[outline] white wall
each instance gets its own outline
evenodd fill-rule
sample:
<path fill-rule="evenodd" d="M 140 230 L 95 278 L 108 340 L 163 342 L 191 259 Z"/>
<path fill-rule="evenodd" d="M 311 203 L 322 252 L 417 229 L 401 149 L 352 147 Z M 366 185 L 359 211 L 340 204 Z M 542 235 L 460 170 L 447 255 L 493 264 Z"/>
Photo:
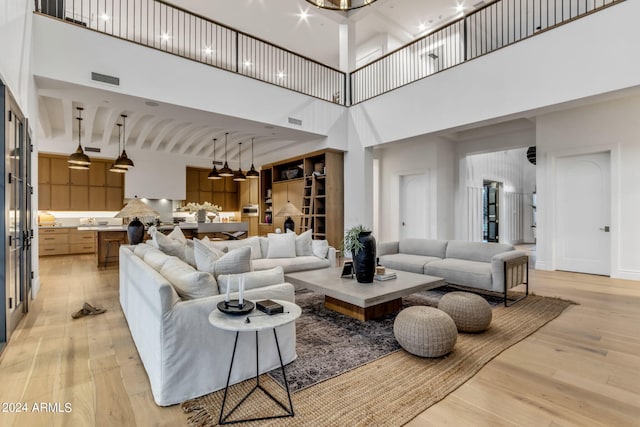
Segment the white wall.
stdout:
<path fill-rule="evenodd" d="M 542 108 L 609 92 L 640 85 L 640 55 L 634 55 L 640 35 L 640 26 L 636 24 L 640 12 L 640 1 L 627 1 L 481 57 L 352 107 L 353 115 L 364 118 L 357 122 L 358 133 L 370 135 L 364 142 L 369 146 L 484 122 L 498 118 L 532 115 L 532 111 Z"/>
<path fill-rule="evenodd" d="M 538 206 L 538 241 L 536 269 L 554 269 L 554 226 L 555 199 L 554 164 L 558 157 L 606 151 L 611 151 L 611 242 L 612 254 L 611 277 L 640 280 L 640 246 L 638 242 L 640 227 L 640 163 L 640 96 L 635 95 L 624 98 L 540 116 L 536 121 L 538 160 L 537 190 Z"/>
<path fill-rule="evenodd" d="M 400 176 L 405 175 L 423 173 L 429 178 L 429 188 L 424 190 L 428 196 L 427 202 L 429 211 L 425 213 L 425 218 L 428 222 L 427 227 L 428 238 L 441 239 L 453 239 L 454 225 L 452 221 L 454 205 L 454 176 L 453 167 L 454 150 L 453 143 L 434 137 L 417 137 L 409 140 L 390 144 L 380 149 L 376 154 L 380 167 L 380 187 L 377 193 L 380 208 L 379 215 L 379 229 L 377 238 L 380 242 L 398 240 L 400 233 Z"/>

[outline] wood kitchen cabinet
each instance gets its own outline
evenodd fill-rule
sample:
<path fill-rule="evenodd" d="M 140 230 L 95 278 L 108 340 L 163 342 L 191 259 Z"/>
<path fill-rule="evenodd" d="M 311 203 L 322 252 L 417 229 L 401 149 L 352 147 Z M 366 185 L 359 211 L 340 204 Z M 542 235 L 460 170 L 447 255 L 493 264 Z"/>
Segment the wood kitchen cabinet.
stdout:
<path fill-rule="evenodd" d="M 124 206 L 124 174 L 109 172 L 109 168 L 113 161 L 108 159 L 92 159 L 89 170 L 78 170 L 68 169 L 67 156 L 52 155 L 40 153 L 38 159 L 38 210 L 69 211 L 118 211 Z"/>
<path fill-rule="evenodd" d="M 77 254 L 86 253 L 94 253 L 96 250 L 96 232 L 79 230 L 74 228 L 55 228 L 39 228 L 39 252 L 40 256 Z"/>
<path fill-rule="evenodd" d="M 210 170 L 201 168 L 186 167 L 186 198 L 185 203 L 195 202 L 200 204 L 207 202 L 221 206 L 223 211 L 238 211 L 240 208 L 237 182 L 233 181 L 233 177 L 225 177 L 220 180 L 209 180 L 208 177 Z"/>

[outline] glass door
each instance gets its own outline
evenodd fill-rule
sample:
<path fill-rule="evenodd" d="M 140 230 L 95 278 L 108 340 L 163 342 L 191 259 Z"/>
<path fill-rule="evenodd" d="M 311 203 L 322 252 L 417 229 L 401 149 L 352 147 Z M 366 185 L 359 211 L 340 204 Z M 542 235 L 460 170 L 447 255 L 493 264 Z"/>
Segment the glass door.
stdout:
<path fill-rule="evenodd" d="M 31 144 L 26 125 L 26 121 L 20 110 L 8 91 L 3 87 L 4 114 L 3 133 L 5 160 L 3 165 L 5 180 L 3 203 L 5 207 L 3 220 L 5 233 L 3 237 L 4 281 L 4 325 L 2 338 L 6 341 L 27 311 L 30 297 L 31 279 L 31 197 L 30 172 Z"/>

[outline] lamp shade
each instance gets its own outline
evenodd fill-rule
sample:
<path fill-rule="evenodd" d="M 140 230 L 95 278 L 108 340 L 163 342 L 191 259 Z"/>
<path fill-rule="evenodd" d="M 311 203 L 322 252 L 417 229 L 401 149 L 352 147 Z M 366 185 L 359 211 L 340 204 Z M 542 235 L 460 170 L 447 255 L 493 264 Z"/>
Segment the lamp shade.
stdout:
<path fill-rule="evenodd" d="M 296 207 L 291 202 L 287 202 L 276 214 L 277 217 L 301 216 L 304 214 Z"/>

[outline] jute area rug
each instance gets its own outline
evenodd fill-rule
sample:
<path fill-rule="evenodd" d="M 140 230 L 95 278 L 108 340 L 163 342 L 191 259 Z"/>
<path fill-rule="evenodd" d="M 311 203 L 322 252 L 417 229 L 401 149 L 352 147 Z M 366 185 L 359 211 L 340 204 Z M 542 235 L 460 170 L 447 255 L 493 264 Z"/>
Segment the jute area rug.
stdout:
<path fill-rule="evenodd" d="M 414 356 L 402 350 L 394 352 L 357 368 L 304 389 L 292 395 L 295 417 L 254 422 L 250 425 L 271 426 L 335 426 L 339 425 L 360 426 L 396 426 L 405 424 L 453 391 L 473 376 L 486 364 L 506 349 L 522 340 L 559 315 L 572 303 L 567 301 L 532 295 L 510 307 L 498 307 L 492 310 L 493 318 L 490 329 L 480 334 L 459 334 L 454 351 L 445 357 L 430 359 Z M 224 391 L 222 390 L 181 404 L 191 426 L 217 426 Z M 232 420 L 276 415 L 284 413 L 275 403 L 260 393 L 254 393 L 234 414 Z M 232 408 L 254 385 L 254 381 L 245 381 L 230 388 L 226 408 Z M 266 374 L 260 377 L 261 385 L 282 401 L 286 403 L 286 392 L 279 384 Z"/>

